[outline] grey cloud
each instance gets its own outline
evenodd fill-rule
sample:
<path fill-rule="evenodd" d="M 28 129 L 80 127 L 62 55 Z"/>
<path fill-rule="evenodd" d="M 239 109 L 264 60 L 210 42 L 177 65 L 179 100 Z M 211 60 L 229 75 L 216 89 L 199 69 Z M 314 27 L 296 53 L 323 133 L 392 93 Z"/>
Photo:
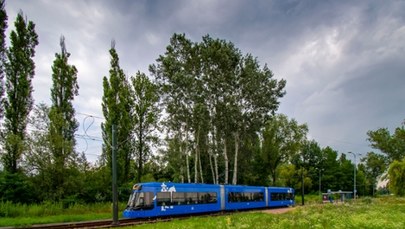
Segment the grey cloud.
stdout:
<path fill-rule="evenodd" d="M 71 62 L 78 67 L 80 94 L 75 101 L 75 108 L 79 111 L 101 116 L 102 76 L 108 76 L 110 40 L 115 39 L 122 66 L 128 75 L 134 75 L 138 69 L 147 73 L 148 65 L 154 63 L 159 54 L 163 54 L 173 32 L 184 33 L 194 41 L 199 41 L 204 34 L 232 41 L 244 53 L 248 52 L 258 57 L 262 64 L 268 63 L 277 78 L 287 78 L 287 95 L 281 101 L 280 111 L 302 123 L 308 123 L 311 136 L 320 142 L 322 146 L 330 145 L 341 152 L 351 151 L 364 152 L 371 150 L 365 140 L 367 130 L 385 127 L 393 128 L 399 125 L 404 117 L 403 98 L 405 47 L 405 1 L 297 1 L 293 0 L 279 1 L 258 0 L 254 1 L 181 1 L 148 0 L 132 1 L 27 1 L 18 0 L 6 2 L 11 25 L 20 7 L 28 18 L 36 23 L 40 39 L 36 57 L 37 73 L 34 82 L 36 101 L 49 101 L 49 93 L 51 69 L 54 53 L 59 51 L 59 38 L 61 34 L 65 35 L 68 49 L 71 53 Z M 101 132 L 98 124 L 90 128 L 93 134 Z"/>

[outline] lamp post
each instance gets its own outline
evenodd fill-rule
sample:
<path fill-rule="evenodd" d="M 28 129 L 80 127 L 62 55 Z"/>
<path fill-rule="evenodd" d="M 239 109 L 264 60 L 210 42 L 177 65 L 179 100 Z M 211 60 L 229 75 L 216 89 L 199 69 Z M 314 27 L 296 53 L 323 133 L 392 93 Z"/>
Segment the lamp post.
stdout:
<path fill-rule="evenodd" d="M 319 194 L 321 198 L 322 196 L 322 190 L 321 192 L 322 188 L 321 190 L 322 186 L 322 172 L 324 171 L 323 167 L 324 157 L 323 159 L 323 154 L 321 151 L 321 159 L 319 165 L 318 163 L 319 177 Z"/>
<path fill-rule="evenodd" d="M 324 170 L 320 168 L 319 169 L 319 195 L 322 196 L 321 187 L 322 187 L 321 184 L 322 184 L 321 179 L 322 174 L 320 173 Z"/>
<path fill-rule="evenodd" d="M 303 154 L 301 154 L 302 159 L 301 172 L 301 192 L 302 196 L 301 194 L 302 200 L 302 206 L 304 206 L 304 201 L 305 203 L 304 198 L 304 168 L 305 158 Z M 304 152 L 303 150 L 302 153 Z"/>
<path fill-rule="evenodd" d="M 354 201 L 356 198 L 356 154 L 351 152 L 347 152 L 354 155 L 354 182 L 353 186 L 354 188 L 353 192 L 354 196 Z"/>

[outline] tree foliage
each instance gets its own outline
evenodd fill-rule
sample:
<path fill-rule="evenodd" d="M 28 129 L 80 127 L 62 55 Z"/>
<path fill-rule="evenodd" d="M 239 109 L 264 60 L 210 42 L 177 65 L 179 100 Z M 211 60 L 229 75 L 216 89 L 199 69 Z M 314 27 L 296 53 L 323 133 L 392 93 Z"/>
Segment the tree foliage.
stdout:
<path fill-rule="evenodd" d="M 7 97 L 5 103 L 5 152 L 2 156 L 5 169 L 11 173 L 17 172 L 18 167 L 18 163 L 26 147 L 25 145 L 26 129 L 29 114 L 33 105 L 32 90 L 32 82 L 35 72 L 35 65 L 33 59 L 35 55 L 35 48 L 38 44 L 38 36 L 35 31 L 35 24 L 31 21 L 27 21 L 24 16 L 21 10 L 17 16 L 14 26 L 16 28 L 11 32 L 10 37 L 11 45 L 6 52 L 7 57 L 7 61 L 5 65 L 6 81 L 6 87 Z"/>
<path fill-rule="evenodd" d="M 264 172 L 262 176 L 270 175 L 268 182 L 275 186 L 277 175 L 277 170 L 279 165 L 288 162 L 298 155 L 304 144 L 306 139 L 306 135 L 308 131 L 308 128 L 306 124 L 300 125 L 293 119 L 289 120 L 287 116 L 281 114 L 277 114 L 272 119 L 268 121 L 262 134 L 263 141 L 261 149 L 261 165 L 264 169 Z"/>
<path fill-rule="evenodd" d="M 381 128 L 374 131 L 367 131 L 368 140 L 373 148 L 378 149 L 387 156 L 388 162 L 392 162 L 395 160 L 402 160 L 405 156 L 405 127 L 403 123 L 401 126 L 396 128 L 393 134 L 386 128 Z"/>
<path fill-rule="evenodd" d="M 3 82 L 4 76 L 4 72 L 6 57 L 6 37 L 5 32 L 7 28 L 7 18 L 8 20 L 7 14 L 5 10 L 5 0 L 1 0 L 0 3 L 0 121 L 3 117 L 4 111 L 4 103 L 3 98 L 5 90 L 4 85 L 4 80 Z"/>
<path fill-rule="evenodd" d="M 111 59 L 110 64 L 109 77 L 103 77 L 103 89 L 102 108 L 105 121 L 101 124 L 103 140 L 104 142 L 102 156 L 107 172 L 107 177 L 111 177 L 112 159 L 112 125 L 116 125 L 116 137 L 118 146 L 117 157 L 118 184 L 120 185 L 128 181 L 131 176 L 130 171 L 130 161 L 132 153 L 131 141 L 133 126 L 134 125 L 130 115 L 131 112 L 130 91 L 129 83 L 124 73 L 119 64 L 119 58 L 113 42 L 110 52 Z"/>
<path fill-rule="evenodd" d="M 336 171 L 335 178 L 339 178 L 336 182 L 336 188 L 339 190 L 353 190 L 354 188 L 354 169 L 356 169 L 354 163 L 346 158 L 346 154 L 341 154 L 339 158 L 338 157 L 339 169 Z M 358 188 L 356 182 L 356 189 Z"/>
<path fill-rule="evenodd" d="M 78 156 L 75 150 L 75 133 L 78 127 L 78 123 L 75 117 L 75 110 L 72 103 L 74 97 L 78 95 L 77 70 L 75 66 L 68 63 L 70 55 L 67 51 L 64 36 L 61 36 L 60 40 L 61 52 L 55 54 L 55 59 L 52 68 L 52 80 L 53 84 L 51 90 L 51 97 L 52 105 L 49 112 L 49 118 L 50 122 L 49 127 L 49 138 L 52 157 L 52 166 L 53 164 L 51 179 L 52 186 L 51 188 L 62 197 L 66 188 L 66 183 L 69 182 L 65 179 L 67 168 L 75 165 Z"/>
<path fill-rule="evenodd" d="M 390 191 L 396 195 L 400 196 L 404 196 L 405 194 L 405 188 L 404 190 L 405 184 L 405 159 L 401 161 L 399 161 L 395 160 L 390 166 L 388 171 L 390 182 L 389 180 L 389 185 Z"/>
<path fill-rule="evenodd" d="M 244 144 L 255 138 L 257 133 L 276 110 L 279 104 L 278 99 L 284 95 L 285 80 L 274 80 L 273 74 L 265 65 L 262 69 L 257 59 L 250 54 L 244 55 L 231 42 L 219 39 L 214 39 L 207 35 L 202 38 L 202 42 L 192 42 L 183 34 L 173 34 L 165 54 L 159 57 L 157 64 L 150 67 L 152 75 L 156 77 L 163 92 L 163 100 L 167 114 L 166 128 L 181 141 L 186 144 L 180 148 L 182 154 L 185 155 L 183 168 L 190 182 L 190 167 L 188 159 L 191 155 L 194 162 L 194 182 L 204 181 L 204 167 L 201 162 L 204 158 L 209 159 L 208 171 L 210 170 L 214 184 L 219 180 L 218 167 L 216 163 L 217 155 L 222 155 L 223 169 L 223 183 L 229 183 L 230 168 L 233 164 L 232 184 L 237 184 L 239 158 L 244 157 L 239 150 L 245 148 Z"/>
<path fill-rule="evenodd" d="M 134 129 L 134 134 L 136 141 L 134 142 L 135 146 L 135 153 L 137 160 L 137 176 L 136 181 L 140 183 L 143 173 L 143 169 L 144 165 L 151 153 L 151 144 L 157 143 L 157 137 L 154 132 L 157 128 L 159 113 L 158 103 L 159 99 L 158 89 L 156 85 L 151 82 L 147 76 L 143 73 L 138 72 L 135 77 L 131 78 L 132 85 L 131 96 L 131 101 L 133 104 L 131 115 L 133 117 Z"/>
<path fill-rule="evenodd" d="M 325 193 L 327 189 L 336 190 L 347 190 L 345 189 L 339 189 L 341 188 L 338 182 L 338 176 L 340 168 L 340 164 L 338 161 L 338 152 L 330 147 L 326 147 L 322 149 L 322 160 L 323 158 L 322 164 L 324 169 L 322 172 L 321 176 L 321 181 L 324 185 L 321 188 Z"/>
<path fill-rule="evenodd" d="M 368 181 L 367 185 L 371 185 L 372 191 L 377 184 L 377 181 L 378 177 L 382 175 L 387 169 L 387 160 L 386 156 L 372 152 L 370 152 L 361 160 L 364 164 L 364 171 L 365 175 L 368 180 Z"/>

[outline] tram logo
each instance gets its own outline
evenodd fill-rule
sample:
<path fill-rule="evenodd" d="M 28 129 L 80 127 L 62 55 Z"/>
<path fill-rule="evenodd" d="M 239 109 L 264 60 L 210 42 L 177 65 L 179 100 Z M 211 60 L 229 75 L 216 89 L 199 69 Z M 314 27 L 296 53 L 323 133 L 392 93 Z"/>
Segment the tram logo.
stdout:
<path fill-rule="evenodd" d="M 161 192 L 176 192 L 176 189 L 174 185 L 172 187 L 168 188 L 168 186 L 163 182 L 161 186 Z"/>

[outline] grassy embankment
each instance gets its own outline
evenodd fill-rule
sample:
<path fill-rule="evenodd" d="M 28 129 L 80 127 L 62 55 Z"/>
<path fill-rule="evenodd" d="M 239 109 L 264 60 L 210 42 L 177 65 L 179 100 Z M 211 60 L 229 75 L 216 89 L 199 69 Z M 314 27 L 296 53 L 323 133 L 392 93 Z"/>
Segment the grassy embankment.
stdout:
<path fill-rule="evenodd" d="M 83 204 L 75 204 L 65 208 L 62 203 L 45 203 L 38 205 L 31 205 L 13 204 L 9 202 L 0 202 L 0 227 L 5 226 L 26 226 L 36 224 L 42 224 L 66 222 L 70 222 L 85 221 L 103 219 L 111 219 L 111 203 L 102 203 L 82 205 Z M 124 208 L 124 204 L 120 204 L 120 209 Z"/>
<path fill-rule="evenodd" d="M 289 212 L 281 214 L 271 214 L 259 212 L 246 212 L 212 218 L 213 217 L 196 217 L 185 220 L 176 220 L 169 222 L 150 225 L 144 225 L 133 227 L 137 229 L 146 228 L 166 229 L 171 228 L 202 228 L 206 229 L 211 228 L 298 228 L 365 228 L 405 228 L 405 198 L 385 197 L 373 199 L 369 198 L 360 199 L 355 202 L 350 202 L 335 204 L 308 204 L 303 207 L 299 206 Z"/>
<path fill-rule="evenodd" d="M 148 225 L 142 225 L 134 228 L 234 228 L 405 228 L 405 198 L 387 197 L 382 197 L 373 199 L 369 198 L 363 198 L 356 201 L 350 201 L 343 204 L 319 204 L 318 198 L 314 197 L 308 196 L 305 207 L 298 206 L 286 213 L 277 215 L 258 212 L 243 212 L 225 216 L 213 217 L 195 217 L 185 220 L 175 220 L 171 222 Z M 62 204 L 54 204 L 48 203 L 40 205 L 15 205 L 8 203 L 0 203 L 0 226 L 19 226 L 46 223 L 50 223 L 104 219 L 111 219 L 111 204 L 104 204 L 82 205 L 77 204 L 64 209 Z M 297 206 L 301 200 L 297 198 Z M 121 205 L 120 210 L 125 206 Z"/>

